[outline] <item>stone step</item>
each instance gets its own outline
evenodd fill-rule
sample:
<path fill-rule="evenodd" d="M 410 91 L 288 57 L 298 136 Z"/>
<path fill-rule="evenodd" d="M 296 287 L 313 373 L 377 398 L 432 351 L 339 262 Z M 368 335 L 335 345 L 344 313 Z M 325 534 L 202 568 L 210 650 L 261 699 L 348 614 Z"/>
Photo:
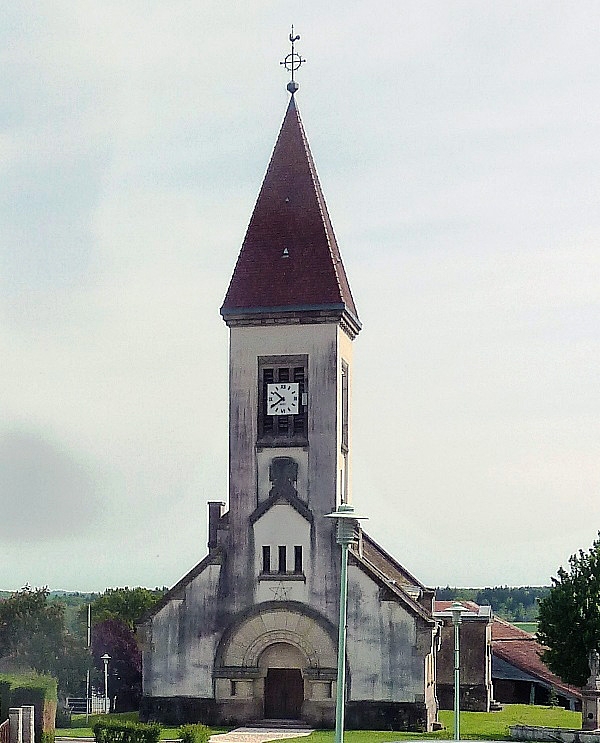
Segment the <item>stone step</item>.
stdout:
<path fill-rule="evenodd" d="M 247 723 L 246 727 L 251 728 L 285 729 L 292 729 L 307 730 L 311 728 L 304 721 L 293 719 L 265 719 Z"/>

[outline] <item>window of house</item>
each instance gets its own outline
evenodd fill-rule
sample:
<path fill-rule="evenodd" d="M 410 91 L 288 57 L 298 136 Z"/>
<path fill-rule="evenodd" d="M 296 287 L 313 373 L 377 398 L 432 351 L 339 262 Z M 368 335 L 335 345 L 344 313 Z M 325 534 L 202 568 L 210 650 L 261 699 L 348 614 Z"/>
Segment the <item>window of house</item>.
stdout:
<path fill-rule="evenodd" d="M 302 546 L 294 546 L 294 573 L 303 573 L 303 563 Z"/>
<path fill-rule="evenodd" d="M 271 573 L 271 553 L 270 546 L 262 546 L 262 573 Z"/>
<path fill-rule="evenodd" d="M 307 391 L 308 387 L 307 370 L 308 356 L 282 356 L 280 357 L 259 357 L 259 403 L 258 420 L 259 442 L 264 445 L 275 444 L 297 444 L 307 441 Z"/>
<path fill-rule="evenodd" d="M 278 548 L 278 573 L 286 573 L 287 571 L 286 548 L 286 546 L 281 546 L 281 544 Z"/>

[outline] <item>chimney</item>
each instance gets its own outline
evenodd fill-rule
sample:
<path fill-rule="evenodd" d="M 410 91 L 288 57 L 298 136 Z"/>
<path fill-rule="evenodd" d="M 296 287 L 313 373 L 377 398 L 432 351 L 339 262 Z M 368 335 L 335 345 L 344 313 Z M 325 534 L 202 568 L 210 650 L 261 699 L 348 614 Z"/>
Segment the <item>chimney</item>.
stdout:
<path fill-rule="evenodd" d="M 218 523 L 224 511 L 225 503 L 218 501 L 208 501 L 208 548 L 209 552 L 216 548 L 218 543 L 217 539 Z"/>

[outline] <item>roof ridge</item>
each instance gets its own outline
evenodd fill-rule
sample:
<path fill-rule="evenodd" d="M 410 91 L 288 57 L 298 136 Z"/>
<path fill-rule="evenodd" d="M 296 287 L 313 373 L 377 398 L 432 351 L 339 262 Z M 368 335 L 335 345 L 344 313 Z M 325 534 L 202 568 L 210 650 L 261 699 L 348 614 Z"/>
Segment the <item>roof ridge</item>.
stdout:
<path fill-rule="evenodd" d="M 296 114 L 302 139 L 309 164 L 309 169 L 317 197 L 317 201 L 325 229 L 325 234 L 334 270 L 336 280 L 341 297 L 343 297 L 345 292 L 340 279 L 338 268 L 338 264 L 342 262 L 333 225 L 330 218 L 315 162 L 308 141 L 300 113 L 294 101 L 294 110 Z M 333 250 L 331 237 L 332 238 L 337 250 Z M 351 290 L 348 284 L 351 301 L 353 302 Z"/>
<path fill-rule="evenodd" d="M 416 613 L 428 622 L 435 622 L 433 615 L 429 612 L 420 604 L 412 598 L 408 592 L 404 589 L 403 585 L 389 578 L 370 561 L 358 552 L 360 551 L 356 548 L 351 550 L 352 556 L 358 563 L 366 568 L 390 590 L 394 593 Z"/>

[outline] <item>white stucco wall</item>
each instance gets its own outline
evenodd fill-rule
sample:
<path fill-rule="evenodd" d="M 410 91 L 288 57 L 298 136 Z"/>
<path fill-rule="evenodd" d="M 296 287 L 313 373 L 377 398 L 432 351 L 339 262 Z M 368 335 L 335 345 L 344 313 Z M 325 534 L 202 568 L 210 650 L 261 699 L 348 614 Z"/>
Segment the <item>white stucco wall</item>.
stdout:
<path fill-rule="evenodd" d="M 294 569 L 294 546 L 301 546 L 303 551 L 303 569 L 305 576 L 310 564 L 310 523 L 287 503 L 276 503 L 254 523 L 255 565 L 256 588 L 255 595 L 255 602 L 271 601 L 277 598 L 307 602 L 307 588 L 306 581 L 281 575 L 278 580 L 257 580 L 262 571 L 262 546 L 268 544 L 271 548 L 272 571 L 277 570 L 278 552 L 279 545 L 286 545 L 287 571 L 291 573 Z M 280 587 L 284 587 L 283 594 Z"/>
<path fill-rule="evenodd" d="M 219 639 L 216 633 L 204 634 L 205 628 L 213 624 L 209 621 L 217 605 L 217 590 L 220 566 L 212 564 L 208 566 L 187 585 L 182 599 L 171 600 L 154 616 L 145 635 L 145 643 L 152 652 L 144 652 L 144 694 L 151 696 L 188 696 L 209 697 L 213 696 L 212 675 L 216 645 Z"/>
<path fill-rule="evenodd" d="M 425 692 L 424 675 L 424 658 L 415 653 L 417 637 L 415 618 L 396 601 L 379 601 L 379 586 L 358 567 L 351 565 L 349 569 L 347 650 L 351 680 L 350 687 L 350 698 L 354 700 L 371 700 L 405 702 L 423 701 Z"/>

